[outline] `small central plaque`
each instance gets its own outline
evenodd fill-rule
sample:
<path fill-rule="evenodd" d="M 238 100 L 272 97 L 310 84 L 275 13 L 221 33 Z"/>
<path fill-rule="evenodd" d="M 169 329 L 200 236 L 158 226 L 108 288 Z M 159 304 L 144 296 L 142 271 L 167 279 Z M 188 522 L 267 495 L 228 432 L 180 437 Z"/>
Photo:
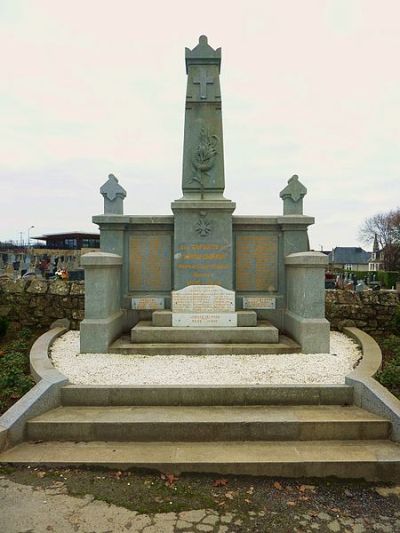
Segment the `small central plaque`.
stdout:
<path fill-rule="evenodd" d="M 173 313 L 172 318 L 172 326 L 175 327 L 237 327 L 237 313 L 196 313 L 192 314 L 188 313 Z"/>
<path fill-rule="evenodd" d="M 192 285 L 180 290 L 172 292 L 172 313 L 231 313 L 235 311 L 235 292 L 228 290 L 216 285 Z"/>

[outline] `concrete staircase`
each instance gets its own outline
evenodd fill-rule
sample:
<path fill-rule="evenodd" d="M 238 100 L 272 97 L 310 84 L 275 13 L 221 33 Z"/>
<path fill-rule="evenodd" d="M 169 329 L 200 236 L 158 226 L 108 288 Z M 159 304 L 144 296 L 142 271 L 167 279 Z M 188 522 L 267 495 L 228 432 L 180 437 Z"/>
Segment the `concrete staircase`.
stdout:
<path fill-rule="evenodd" d="M 228 355 L 297 353 L 301 351 L 301 346 L 288 337 L 280 334 L 278 329 L 267 320 L 257 321 L 255 312 L 237 311 L 239 325 L 235 327 L 172 327 L 172 313 L 167 311 L 153 313 L 152 321 L 139 321 L 131 330 L 130 337 L 126 335 L 121 337 L 111 344 L 109 352 L 114 353 L 152 355 Z"/>
<path fill-rule="evenodd" d="M 257 320 L 257 312 L 250 310 L 243 310 L 228 314 L 235 315 L 237 325 L 219 327 L 211 326 L 193 327 L 173 326 L 173 313 L 169 310 L 153 311 L 151 320 L 141 320 L 131 329 L 130 336 L 124 335 L 111 344 L 108 351 L 112 353 L 151 355 L 189 355 L 193 356 L 210 355 L 272 354 L 287 353 L 297 353 L 301 351 L 301 346 L 288 337 L 281 335 L 278 329 L 269 320 Z M 203 316 L 200 312 L 194 315 Z"/>
<path fill-rule="evenodd" d="M 84 464 L 113 466 L 118 468 L 141 467 L 177 472 L 186 471 L 299 477 L 304 476 L 330 476 L 387 480 L 400 480 L 400 445 L 390 441 L 391 422 L 353 405 L 353 388 L 346 386 L 144 386 L 139 387 L 79 386 L 69 385 L 62 388 L 61 406 L 28 421 L 26 429 L 26 441 L 0 455 L 2 462 L 57 465 Z"/>

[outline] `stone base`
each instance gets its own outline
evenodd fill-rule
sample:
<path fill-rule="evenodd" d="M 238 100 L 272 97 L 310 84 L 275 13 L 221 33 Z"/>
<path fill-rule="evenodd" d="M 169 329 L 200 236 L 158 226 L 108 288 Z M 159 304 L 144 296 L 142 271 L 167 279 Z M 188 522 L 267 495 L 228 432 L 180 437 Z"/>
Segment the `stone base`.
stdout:
<path fill-rule="evenodd" d="M 329 353 L 330 343 L 330 324 L 326 319 L 304 318 L 292 312 L 288 311 L 285 314 L 285 331 L 291 335 L 302 347 L 302 352 L 307 354 L 312 353 Z"/>
<path fill-rule="evenodd" d="M 124 316 L 123 312 L 118 312 L 113 315 L 104 319 L 85 319 L 81 322 L 80 329 L 80 353 L 107 353 L 110 343 L 122 333 Z"/>
<path fill-rule="evenodd" d="M 168 310 L 163 310 L 159 311 L 154 311 L 152 315 L 152 325 L 156 327 L 172 327 L 172 311 Z M 237 319 L 237 327 L 255 327 L 257 324 L 257 315 L 255 311 L 236 311 Z"/>
<path fill-rule="evenodd" d="M 279 343 L 279 330 L 267 321 L 260 321 L 256 327 L 159 327 L 153 326 L 151 321 L 140 321 L 131 331 L 131 339 L 132 343 L 167 343 L 232 344 L 238 343 L 243 344 L 257 344 Z"/>
<path fill-rule="evenodd" d="M 281 335 L 278 343 L 251 344 L 237 343 L 233 344 L 209 343 L 132 343 L 129 336 L 123 336 L 116 340 L 109 348 L 109 353 L 115 353 L 135 355 L 157 356 L 161 355 L 165 356 L 174 355 L 200 356 L 209 355 L 231 355 L 278 354 L 299 353 L 301 350 L 300 345 L 284 335 Z"/>

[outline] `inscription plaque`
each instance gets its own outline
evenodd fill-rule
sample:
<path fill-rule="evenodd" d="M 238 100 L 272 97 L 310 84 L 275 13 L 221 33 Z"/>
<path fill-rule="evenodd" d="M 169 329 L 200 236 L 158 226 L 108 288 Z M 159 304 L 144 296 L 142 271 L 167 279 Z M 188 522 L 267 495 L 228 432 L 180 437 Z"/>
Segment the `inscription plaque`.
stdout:
<path fill-rule="evenodd" d="M 172 326 L 175 327 L 237 327 L 237 313 L 197 313 L 193 314 L 187 313 L 173 313 L 172 318 Z"/>
<path fill-rule="evenodd" d="M 258 232 L 245 232 L 236 234 L 236 291 L 277 291 L 278 239 L 276 234 L 270 234 Z"/>
<path fill-rule="evenodd" d="M 261 297 L 243 297 L 243 309 L 276 309 L 276 298 L 270 297 L 265 297 L 259 296 Z"/>
<path fill-rule="evenodd" d="M 235 311 L 235 292 L 213 285 L 192 285 L 178 291 L 172 291 L 172 309 L 173 313 L 227 313 Z"/>
<path fill-rule="evenodd" d="M 129 287 L 131 291 L 168 291 L 172 289 L 171 274 L 171 258 L 172 236 L 167 234 L 152 235 L 144 234 L 139 234 L 130 236 L 129 261 Z"/>
<path fill-rule="evenodd" d="M 179 244 L 175 253 L 175 257 L 177 273 L 184 281 L 185 285 L 222 285 L 227 272 L 230 272 L 232 264 L 230 251 L 225 244 L 213 243 L 194 243 L 190 244 Z"/>
<path fill-rule="evenodd" d="M 132 309 L 137 310 L 158 310 L 165 309 L 165 298 L 147 297 L 140 297 L 138 298 L 132 298 Z"/>

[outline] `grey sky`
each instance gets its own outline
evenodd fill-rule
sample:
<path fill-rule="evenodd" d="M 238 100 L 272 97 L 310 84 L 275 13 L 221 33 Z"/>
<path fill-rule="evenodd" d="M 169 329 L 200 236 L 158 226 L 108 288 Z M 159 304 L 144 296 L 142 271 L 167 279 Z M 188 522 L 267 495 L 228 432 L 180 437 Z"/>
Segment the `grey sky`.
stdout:
<path fill-rule="evenodd" d="M 282 208 L 279 193 L 294 172 L 308 188 L 304 212 L 317 218 L 309 234 L 314 248 L 358 245 L 358 229 L 365 217 L 400 205 L 400 71 L 397 64 L 400 47 L 400 2 L 396 0 L 268 0 L 183 2 L 72 0 L 65 2 L 54 0 L 0 0 L 0 42 L 2 73 L 0 92 L 0 141 L 0 239 L 18 239 L 33 224 L 31 235 L 68 230 L 96 230 L 90 217 L 103 209 L 98 189 L 112 171 L 128 193 L 124 212 L 131 214 L 170 214 L 170 202 L 180 196 L 185 87 L 184 47 L 194 48 L 200 34 L 207 34 L 212 47 L 222 47 L 222 85 L 226 184 L 226 196 L 237 203 L 236 214 L 279 214 Z"/>

